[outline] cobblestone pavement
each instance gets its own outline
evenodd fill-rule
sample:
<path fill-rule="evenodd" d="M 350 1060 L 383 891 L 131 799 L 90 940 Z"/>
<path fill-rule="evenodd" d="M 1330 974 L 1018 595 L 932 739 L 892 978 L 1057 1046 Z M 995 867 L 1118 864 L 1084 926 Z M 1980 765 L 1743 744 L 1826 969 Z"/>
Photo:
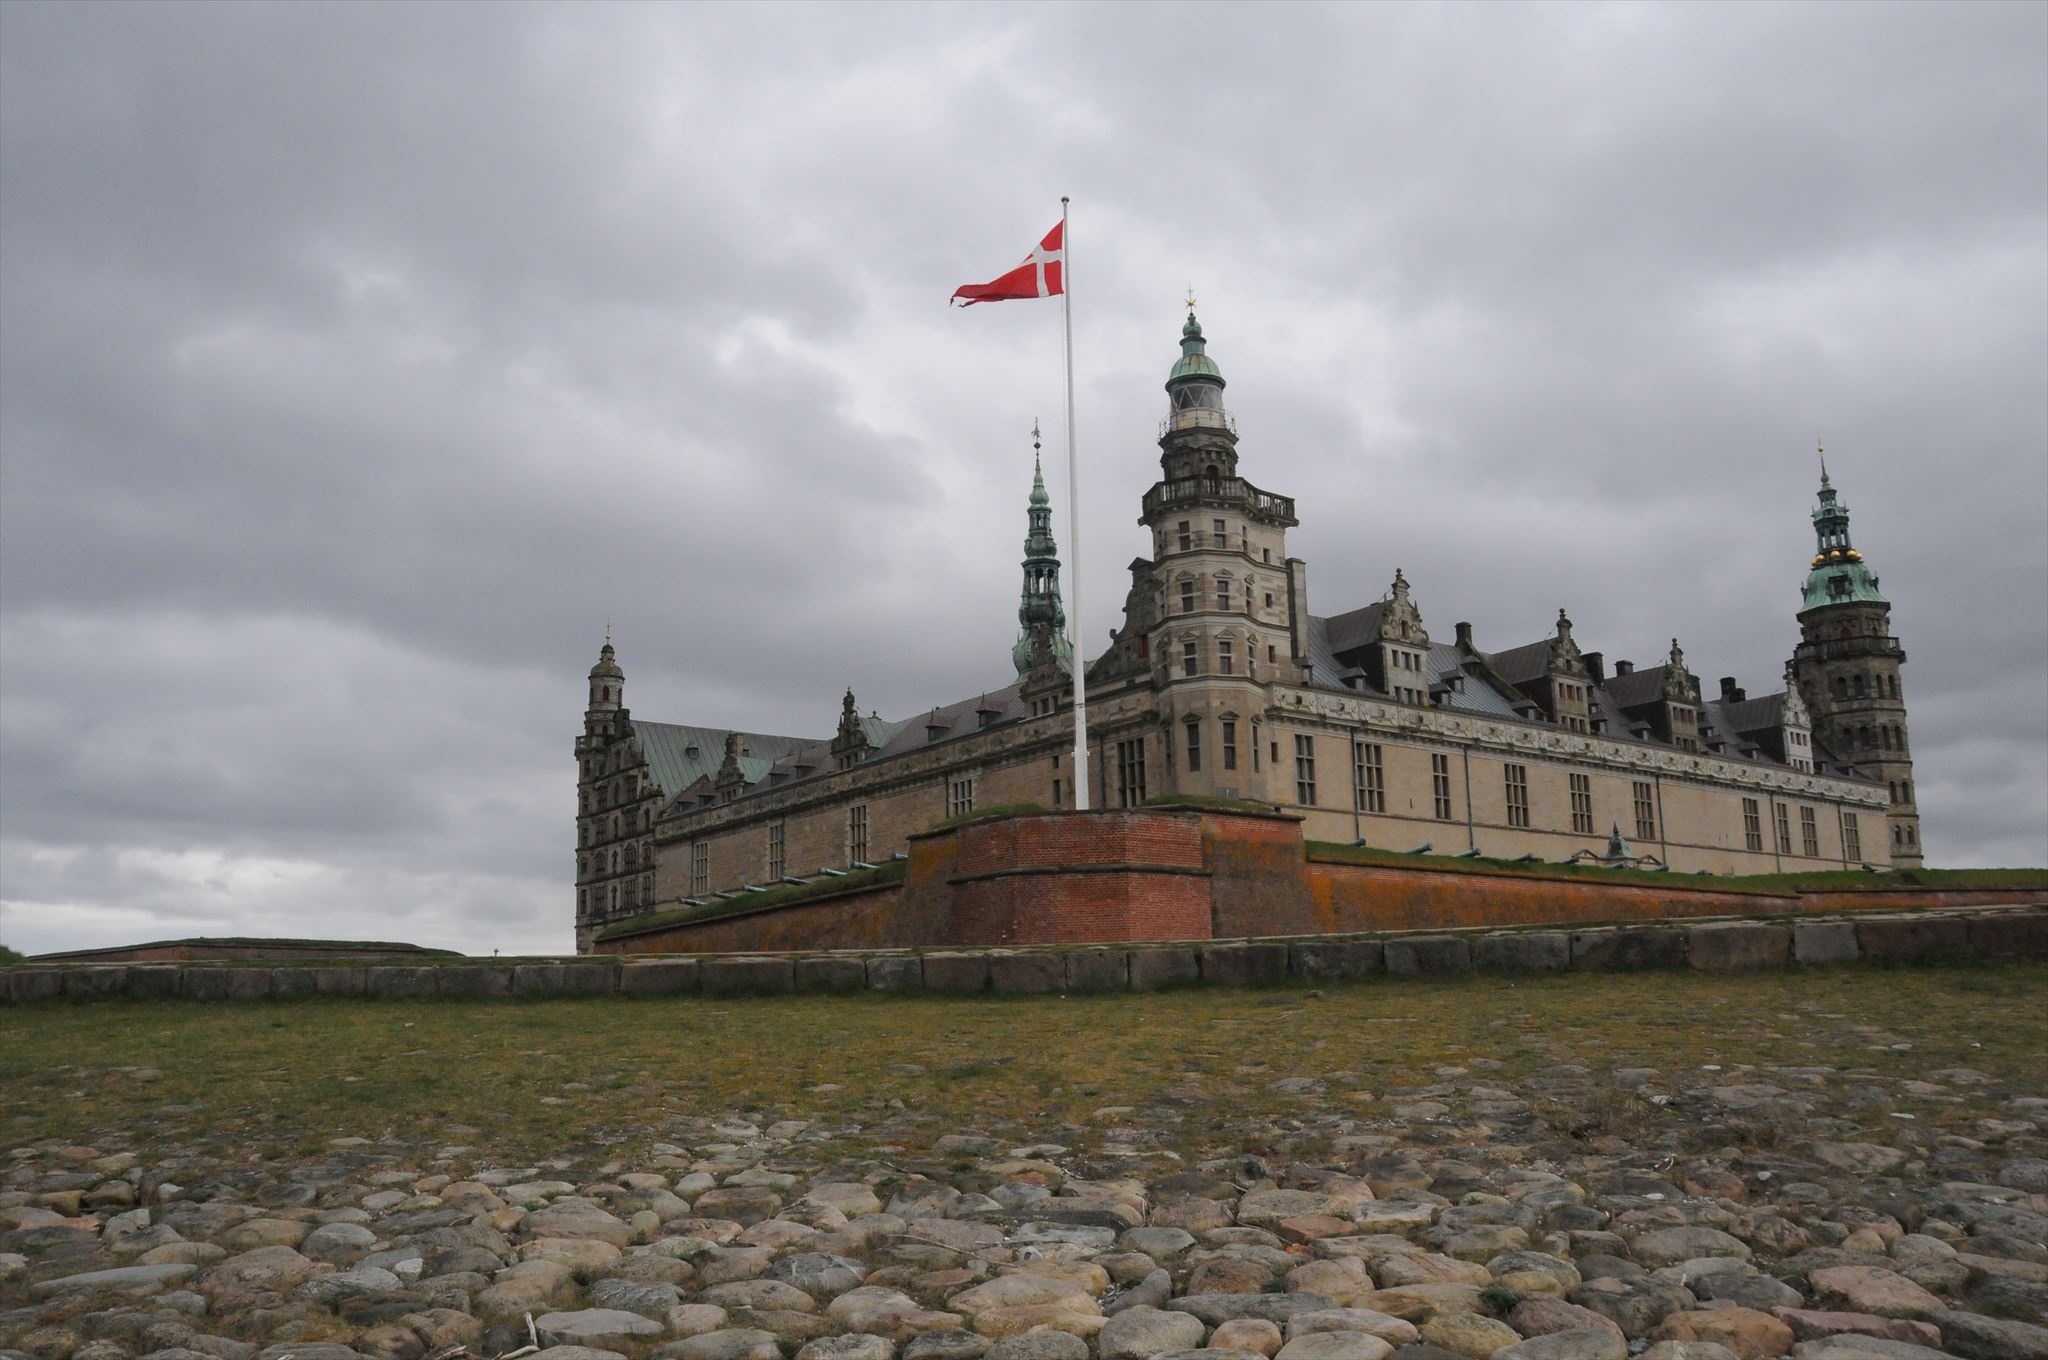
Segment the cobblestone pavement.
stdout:
<path fill-rule="evenodd" d="M 1429 1083 L 1373 1093 L 1321 1076 L 1240 1067 L 1286 1114 L 1214 1109 L 1213 1095 L 1190 1087 L 1035 1130 L 1019 1110 L 951 1130 L 900 1101 L 862 1122 L 794 1109 L 671 1115 L 631 1152 L 588 1142 L 522 1165 L 497 1165 L 443 1126 L 428 1140 L 341 1138 L 289 1163 L 141 1130 L 88 1147 L 47 1142 L 9 1149 L 0 1193 L 0 1354 L 47 1360 L 422 1360 L 538 1353 L 547 1360 L 1259 1360 L 1625 1360 L 1719 1360 L 2048 1357 L 2048 1096 L 1964 1066 L 1889 1076 L 1851 1061 L 1803 1066 L 1596 1069 L 1563 1056 L 1537 1074 L 1516 1076 L 1484 1058 L 1436 1068 Z M 1173 1135 L 1195 1118 L 1231 1132 L 1227 1156 Z"/>

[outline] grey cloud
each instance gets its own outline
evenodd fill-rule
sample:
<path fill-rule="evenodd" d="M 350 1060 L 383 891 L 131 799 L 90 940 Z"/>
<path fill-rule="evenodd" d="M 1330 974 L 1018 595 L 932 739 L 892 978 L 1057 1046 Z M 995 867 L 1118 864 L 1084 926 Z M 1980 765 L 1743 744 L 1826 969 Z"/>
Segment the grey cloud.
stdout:
<path fill-rule="evenodd" d="M 190 930 L 381 934 L 468 947 L 566 945 L 572 740 L 597 633 L 614 618 L 636 713 L 822 734 L 843 684 L 897 715 L 1007 680 L 1031 417 L 1045 420 L 1061 541 L 1067 540 L 1056 312 L 1026 305 L 947 312 L 944 295 L 1017 259 L 1074 194 L 1087 638 L 1099 646 L 1123 597 L 1183 283 L 1196 282 L 1256 482 L 1297 496 L 1317 608 L 1362 604 L 1405 566 L 1435 631 L 1469 618 L 1487 646 L 1528 641 L 1565 605 L 1589 647 L 1654 660 L 1677 633 L 1697 671 L 1769 689 L 1793 643 L 1818 429 L 1904 634 L 1928 841 L 1941 862 L 2048 862 L 2048 246 L 2048 12 L 2029 6 L 1009 8 L 0 6 L 0 900 L 0 934 L 42 949 Z"/>

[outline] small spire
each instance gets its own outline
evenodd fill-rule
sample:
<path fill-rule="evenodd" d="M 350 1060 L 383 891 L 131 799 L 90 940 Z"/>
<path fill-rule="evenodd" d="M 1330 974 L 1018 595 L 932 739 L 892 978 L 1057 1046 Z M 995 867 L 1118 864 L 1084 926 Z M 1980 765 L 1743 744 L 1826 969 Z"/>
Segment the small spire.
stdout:
<path fill-rule="evenodd" d="M 1187 287 L 1185 302 L 1188 312 L 1192 315 L 1196 309 L 1197 303 L 1196 297 L 1191 283 Z"/>
<path fill-rule="evenodd" d="M 612 640 L 611 631 L 611 621 L 608 615 L 605 624 L 604 641 L 606 645 L 610 645 Z"/>
<path fill-rule="evenodd" d="M 1821 475 L 1821 483 L 1824 488 L 1832 485 L 1826 468 L 1824 444 L 1817 433 L 1816 438 L 1816 446 Z"/>

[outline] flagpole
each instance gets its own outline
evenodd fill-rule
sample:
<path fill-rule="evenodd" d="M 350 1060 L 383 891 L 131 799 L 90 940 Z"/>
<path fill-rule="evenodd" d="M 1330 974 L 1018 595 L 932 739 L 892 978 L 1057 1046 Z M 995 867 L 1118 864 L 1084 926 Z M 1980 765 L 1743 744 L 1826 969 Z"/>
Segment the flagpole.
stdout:
<path fill-rule="evenodd" d="M 1073 781 L 1076 810 L 1090 809 L 1085 680 L 1085 630 L 1083 626 L 1081 583 L 1080 500 L 1075 433 L 1072 326 L 1072 268 L 1071 235 L 1068 223 L 1068 196 L 1062 196 L 1061 241 L 1062 294 L 1065 343 L 1065 378 L 1071 559 L 1069 600 L 1071 609 L 1072 649 L 1072 672 L 1074 687 L 1074 730 Z"/>

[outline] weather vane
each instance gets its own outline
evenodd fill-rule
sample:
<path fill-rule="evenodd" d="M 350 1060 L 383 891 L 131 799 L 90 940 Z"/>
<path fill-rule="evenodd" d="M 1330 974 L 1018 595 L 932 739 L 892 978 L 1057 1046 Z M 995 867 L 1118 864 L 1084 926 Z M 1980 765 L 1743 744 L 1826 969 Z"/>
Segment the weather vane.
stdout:
<path fill-rule="evenodd" d="M 1191 282 L 1186 289 L 1186 306 L 1191 313 L 1195 310 L 1196 304 L 1196 298 Z"/>

